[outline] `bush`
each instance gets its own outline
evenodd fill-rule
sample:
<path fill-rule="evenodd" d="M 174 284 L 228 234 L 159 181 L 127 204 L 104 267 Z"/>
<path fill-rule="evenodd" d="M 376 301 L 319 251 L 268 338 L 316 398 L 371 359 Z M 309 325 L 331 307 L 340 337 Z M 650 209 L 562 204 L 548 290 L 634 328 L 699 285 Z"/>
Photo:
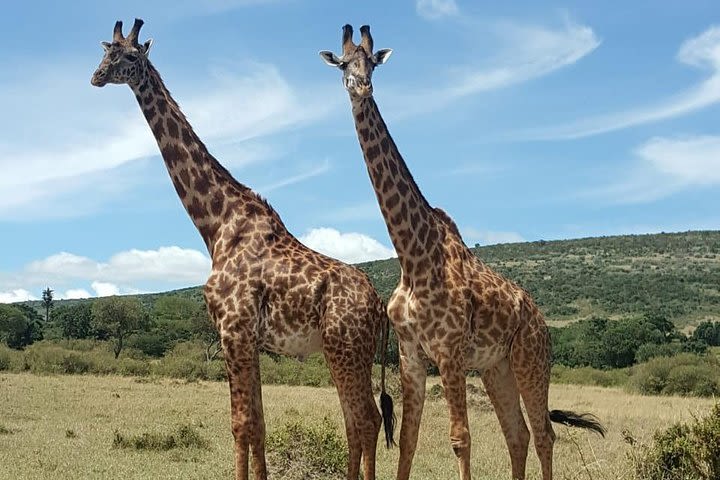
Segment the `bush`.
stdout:
<path fill-rule="evenodd" d="M 150 364 L 146 361 L 138 360 L 130 358 L 122 358 L 117 363 L 117 368 L 116 372 L 121 375 L 128 376 L 146 376 L 150 374 Z"/>
<path fill-rule="evenodd" d="M 661 357 L 655 358 L 644 364 L 634 367 L 634 373 L 631 380 L 633 387 L 641 393 L 648 394 L 670 394 L 703 396 L 716 395 L 720 394 L 720 362 L 717 358 L 709 356 L 703 357 L 691 354 L 681 354 L 673 357 Z"/>
<path fill-rule="evenodd" d="M 180 378 L 193 381 L 208 378 L 208 365 L 204 358 L 204 349 L 199 343 L 193 342 L 180 342 L 174 346 L 172 350 L 167 354 L 160 361 L 153 365 L 152 372 L 158 375 L 176 378 Z"/>
<path fill-rule="evenodd" d="M 0 343 L 0 371 L 7 371 L 18 372 L 23 370 L 23 352 L 12 349 Z"/>
<path fill-rule="evenodd" d="M 150 450 L 163 451 L 178 448 L 207 448 L 207 442 L 201 436 L 195 427 L 188 425 L 183 425 L 176 428 L 174 432 L 167 434 L 168 433 L 145 432 L 139 435 L 126 436 L 115 429 L 113 440 L 113 447 L 118 448 L 132 448 L 138 450 Z"/>
<path fill-rule="evenodd" d="M 568 384 L 587 385 L 607 387 L 614 387 L 626 385 L 629 378 L 629 373 L 628 369 L 601 370 L 590 367 L 571 368 L 560 365 L 553 365 L 551 372 L 551 379 L 552 383 Z"/>
<path fill-rule="evenodd" d="M 348 461 L 348 451 L 346 442 L 343 436 L 339 434 L 336 425 L 325 416 L 321 422 L 304 423 L 296 411 L 290 411 L 291 419 L 268 435 L 266 443 L 269 454 L 271 465 L 274 471 L 273 477 L 286 479 L 327 478 L 345 478 Z"/>
<path fill-rule="evenodd" d="M 648 343 L 641 345 L 636 352 L 635 356 L 636 362 L 645 362 L 656 357 L 670 357 L 682 353 L 684 349 L 683 345 L 674 341 L 673 343 L 660 344 Z"/>
<path fill-rule="evenodd" d="M 265 384 L 280 384 L 294 386 L 332 386 L 333 382 L 323 357 L 319 354 L 310 355 L 303 363 L 295 359 L 282 356 L 278 356 L 274 358 L 269 355 L 264 354 L 260 356 L 260 366 L 262 382 Z"/>
<path fill-rule="evenodd" d="M 132 336 L 127 340 L 126 346 L 137 350 L 148 356 L 155 357 L 162 357 L 170 347 L 170 342 L 167 337 L 159 333 L 150 333 L 144 332 Z"/>
<path fill-rule="evenodd" d="M 720 404 L 716 404 L 707 417 L 694 420 L 691 424 L 676 424 L 661 432 L 656 433 L 652 446 L 639 446 L 639 455 L 633 456 L 637 476 L 644 480 L 715 480 L 720 478 Z"/>

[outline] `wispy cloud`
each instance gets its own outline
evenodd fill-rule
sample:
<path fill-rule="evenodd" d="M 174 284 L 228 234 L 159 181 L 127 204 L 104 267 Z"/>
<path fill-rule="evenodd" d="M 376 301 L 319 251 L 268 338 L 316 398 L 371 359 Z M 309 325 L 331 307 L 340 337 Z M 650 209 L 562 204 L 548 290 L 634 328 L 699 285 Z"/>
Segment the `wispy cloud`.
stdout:
<path fill-rule="evenodd" d="M 450 69 L 449 79 L 444 86 L 414 91 L 394 92 L 398 105 L 395 109 L 405 115 L 443 107 L 448 104 L 461 98 L 492 90 L 519 84 L 544 76 L 575 63 L 595 50 L 601 42 L 591 27 L 577 23 L 566 15 L 559 27 L 524 24 L 506 21 L 499 21 L 484 27 L 500 43 L 499 54 L 481 64 L 470 64 Z M 457 24 L 459 28 L 478 30 L 478 22 L 466 20 Z"/>
<path fill-rule="evenodd" d="M 538 140 L 560 140 L 586 137 L 662 120 L 688 114 L 707 107 L 720 101 L 720 26 L 712 26 L 701 34 L 684 42 L 677 53 L 677 60 L 681 63 L 702 70 L 709 71 L 710 75 L 700 83 L 655 104 L 630 109 L 606 115 L 578 120 L 564 125 L 539 128 L 517 133 L 514 137 Z"/>
<path fill-rule="evenodd" d="M 634 150 L 637 160 L 631 164 L 622 176 L 623 180 L 595 189 L 586 190 L 580 195 L 595 198 L 600 198 L 612 203 L 621 204 L 651 202 L 689 188 L 716 186 L 720 185 L 720 136 L 688 136 L 670 138 L 660 137 L 652 138 Z"/>
<path fill-rule="evenodd" d="M 137 108 L 127 87 L 122 87 L 125 99 L 121 101 L 115 90 L 119 87 L 108 86 L 102 91 L 90 88 L 87 78 L 73 78 L 73 83 L 67 80 L 62 68 L 58 68 L 59 83 L 73 84 L 61 95 L 42 94 L 45 98 L 19 109 L 23 118 L 0 122 L 6 134 L 0 144 L 0 167 L 3 171 L 0 181 L 0 219 L 7 218 L 46 216 L 51 209 L 38 210 L 34 207 L 40 199 L 46 203 L 63 197 L 68 204 L 62 216 L 84 214 L 84 205 L 93 203 L 93 197 L 88 196 L 97 185 L 92 176 L 120 167 L 140 158 L 158 155 L 157 145 L 145 121 Z M 193 96 L 179 96 L 185 112 L 198 133 L 210 147 L 236 143 L 232 167 L 257 161 L 273 149 L 255 144 L 245 152 L 237 143 L 258 138 L 320 118 L 327 113 L 327 108 L 301 97 L 271 65 L 249 64 L 243 73 L 215 70 L 211 82 L 193 82 L 193 90 L 204 93 Z M 12 106 L 20 98 L 34 98 L 37 85 L 14 83 L 0 86 L 0 99 Z M 115 176 L 112 188 L 133 186 Z M 110 106 L 104 95 L 116 100 L 115 106 Z M 67 119 L 59 112 L 72 111 Z M 49 132 L 38 140 L 37 135 L 45 130 Z M 48 75 L 31 75 L 32 78 L 46 78 Z M 76 86 L 81 80 L 86 89 L 80 89 Z M 77 203 L 77 211 L 72 208 L 72 203 Z M 118 111 L 117 104 L 126 106 Z M 71 202 L 74 193 L 77 201 Z"/>
<path fill-rule="evenodd" d="M 284 178 L 264 186 L 258 187 L 257 190 L 262 193 L 266 193 L 291 185 L 299 183 L 311 178 L 324 174 L 330 170 L 330 163 L 327 159 L 319 165 L 313 167 L 306 171 L 289 177 Z"/>
<path fill-rule="evenodd" d="M 460 12 L 455 0 L 416 0 L 416 11 L 421 17 L 432 20 L 444 17 L 456 15 Z"/>

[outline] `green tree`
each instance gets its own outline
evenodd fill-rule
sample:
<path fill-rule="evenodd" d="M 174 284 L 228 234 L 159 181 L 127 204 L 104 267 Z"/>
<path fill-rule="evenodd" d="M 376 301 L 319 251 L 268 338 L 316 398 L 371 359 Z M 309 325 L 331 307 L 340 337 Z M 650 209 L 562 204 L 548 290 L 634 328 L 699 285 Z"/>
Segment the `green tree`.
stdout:
<path fill-rule="evenodd" d="M 42 293 L 42 304 L 45 309 L 46 314 L 45 315 L 45 323 L 49 322 L 50 315 L 50 311 L 54 304 L 53 295 L 53 290 L 48 286 Z"/>
<path fill-rule="evenodd" d="M 191 318 L 193 332 L 196 338 L 200 339 L 205 346 L 206 361 L 210 362 L 211 360 L 215 359 L 222 350 L 219 333 L 216 327 L 210 318 L 204 305 L 199 308 L 196 308 Z"/>
<path fill-rule="evenodd" d="M 704 321 L 698 325 L 692 335 L 692 339 L 696 341 L 701 341 L 711 346 L 720 346 L 720 322 L 716 322 Z"/>
<path fill-rule="evenodd" d="M 23 346 L 23 338 L 28 325 L 28 320 L 20 310 L 10 305 L 0 304 L 0 340 L 12 348 L 19 348 Z"/>
<path fill-rule="evenodd" d="M 128 336 L 146 327 L 149 321 L 149 317 L 143 306 L 137 298 L 131 297 L 120 297 L 115 296 L 97 299 L 92 306 L 92 325 L 96 330 L 106 332 L 108 336 L 114 338 L 114 353 L 117 360 Z"/>
<path fill-rule="evenodd" d="M 93 333 L 92 318 L 92 304 L 89 302 L 82 302 L 72 305 L 62 305 L 55 309 L 53 316 L 54 322 L 60 327 L 63 337 L 82 339 L 90 337 Z"/>

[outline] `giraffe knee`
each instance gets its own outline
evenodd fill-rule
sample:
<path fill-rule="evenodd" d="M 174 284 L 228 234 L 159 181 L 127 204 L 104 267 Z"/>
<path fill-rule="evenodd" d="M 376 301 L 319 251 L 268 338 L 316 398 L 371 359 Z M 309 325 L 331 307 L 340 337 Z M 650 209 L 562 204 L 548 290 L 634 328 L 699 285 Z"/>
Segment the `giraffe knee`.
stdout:
<path fill-rule="evenodd" d="M 455 455 L 460 458 L 469 453 L 471 446 L 471 440 L 469 432 L 467 428 L 463 427 L 462 429 L 459 429 L 455 432 L 451 433 L 451 446 Z"/>

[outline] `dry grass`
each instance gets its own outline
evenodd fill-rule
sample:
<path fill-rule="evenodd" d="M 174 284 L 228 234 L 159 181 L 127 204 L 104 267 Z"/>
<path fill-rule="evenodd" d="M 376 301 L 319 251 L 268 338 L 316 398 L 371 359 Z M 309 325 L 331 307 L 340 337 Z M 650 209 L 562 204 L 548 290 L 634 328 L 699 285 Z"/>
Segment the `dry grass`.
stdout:
<path fill-rule="evenodd" d="M 0 379 L 0 421 L 13 434 L 0 436 L 0 478 L 5 479 L 176 479 L 232 479 L 232 439 L 229 428 L 229 402 L 227 384 L 216 382 L 144 381 L 123 377 L 66 376 L 36 376 L 28 374 L 1 374 Z M 627 430 L 640 441 L 648 441 L 655 430 L 705 411 L 713 400 L 675 397 L 645 397 L 626 393 L 620 390 L 554 384 L 551 388 L 551 408 L 594 412 L 610 429 L 606 439 L 556 426 L 557 437 L 555 458 L 557 479 L 630 479 L 626 455 L 628 446 L 623 442 L 622 431 Z M 265 386 L 264 402 L 269 432 L 286 420 L 290 411 L 297 410 L 306 422 L 317 421 L 328 415 L 341 429 L 342 421 L 336 393 L 329 388 Z M 443 400 L 427 400 L 413 477 L 419 480 L 456 478 L 455 461 L 447 439 L 448 425 L 446 405 Z M 509 479 L 509 460 L 496 418 L 492 412 L 477 407 L 470 414 L 473 439 L 473 476 L 479 479 Z M 208 448 L 159 451 L 139 451 L 113 448 L 113 432 L 118 429 L 129 434 L 175 431 L 179 425 L 193 425 L 197 430 Z M 399 450 L 379 448 L 378 479 L 393 478 Z M 529 478 L 538 478 L 538 463 L 532 452 L 528 466 Z"/>

